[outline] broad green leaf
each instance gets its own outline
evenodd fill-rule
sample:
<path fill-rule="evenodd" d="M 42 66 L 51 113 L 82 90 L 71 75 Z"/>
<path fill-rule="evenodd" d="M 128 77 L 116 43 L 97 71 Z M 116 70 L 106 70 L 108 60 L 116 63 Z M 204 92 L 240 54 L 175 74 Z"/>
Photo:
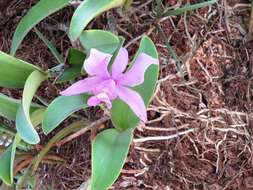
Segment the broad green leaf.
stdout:
<path fill-rule="evenodd" d="M 119 38 L 110 32 L 105 31 L 101 30 L 87 30 L 83 32 L 82 32 L 79 38 L 81 43 L 84 48 L 88 51 L 93 48 L 94 48 L 103 52 L 112 54 L 117 48 L 120 41 Z"/>
<path fill-rule="evenodd" d="M 22 88 L 24 85 L 27 78 L 32 72 L 36 70 L 40 70 L 40 68 L 21 60 L 11 56 L 5 53 L 0 51 L 0 85 L 1 87 L 14 88 Z"/>
<path fill-rule="evenodd" d="M 42 124 L 42 128 L 44 133 L 47 134 L 51 132 L 53 130 L 64 120 L 73 113 L 79 110 L 83 109 L 87 107 L 86 103 L 88 98 L 88 95 L 79 95 L 77 96 L 61 96 L 55 99 L 48 107 L 45 113 Z"/>
<path fill-rule="evenodd" d="M 57 80 L 57 83 L 60 83 L 73 80 L 77 77 L 81 75 L 81 70 L 82 66 L 70 66 L 70 68 L 67 68 L 60 76 Z"/>
<path fill-rule="evenodd" d="M 67 60 L 67 64 L 75 66 L 80 66 L 80 65 L 82 66 L 84 61 L 86 57 L 85 53 L 84 53 L 81 51 L 77 49 L 71 48 L 69 52 Z"/>
<path fill-rule="evenodd" d="M 4 95 L 0 93 L 0 116 L 4 117 L 9 120 L 15 120 L 17 111 L 20 104 L 20 100 L 14 99 Z M 30 108 L 30 112 L 34 112 L 34 111 L 42 108 L 42 106 L 36 104 L 32 104 Z"/>
<path fill-rule="evenodd" d="M 95 139 L 92 143 L 92 171 L 91 186 L 91 190 L 107 190 L 114 182 L 118 177 L 126 159 L 132 138 L 132 130 L 130 129 L 120 132 L 115 129 L 107 129 L 97 135 Z"/>
<path fill-rule="evenodd" d="M 41 124 L 44 116 L 44 114 L 46 110 L 46 108 L 39 108 L 41 109 L 36 109 L 36 110 L 32 112 L 30 110 L 30 116 L 32 125 L 35 127 Z M 31 107 L 30 108 L 31 110 Z"/>
<path fill-rule="evenodd" d="M 42 82 L 47 79 L 48 76 L 38 71 L 34 71 L 28 78 L 25 84 L 21 103 L 18 109 L 16 119 L 16 125 L 17 131 L 21 138 L 26 142 L 30 144 L 37 144 L 40 140 L 39 136 L 33 126 L 30 116 L 30 107 L 32 99 L 35 93 Z"/>
<path fill-rule="evenodd" d="M 68 67 L 62 74 L 58 79 L 57 82 L 61 82 L 68 81 L 72 80 L 79 76 L 80 76 L 84 60 L 85 60 L 86 55 L 82 52 L 76 49 L 70 49 L 68 56 L 67 63 L 67 67 Z"/>
<path fill-rule="evenodd" d="M 71 20 L 70 27 L 70 31 L 69 35 L 71 40 L 75 41 L 81 34 L 83 30 L 88 24 L 92 19 L 104 12 L 112 8 L 123 6 L 125 2 L 125 0 L 84 0 L 79 6 L 74 13 L 74 14 Z"/>
<path fill-rule="evenodd" d="M 114 101 L 113 100 L 113 105 L 111 111 L 111 113 L 112 121 L 115 127 L 119 130 L 124 130 L 130 128 L 136 127 L 139 121 L 138 117 L 134 114 L 127 104 L 122 101 L 118 99 Z M 142 97 L 146 106 L 148 106 L 149 103 L 152 96 L 154 92 L 159 72 L 159 66 L 157 65 L 151 65 L 147 70 L 145 74 L 145 79 L 144 83 L 134 88 Z M 138 52 L 136 54 L 135 58 L 141 53 L 145 53 L 153 57 L 158 59 L 158 55 L 155 46 L 151 40 L 151 39 L 146 36 L 142 38 Z"/>
<path fill-rule="evenodd" d="M 174 16 L 179 15 L 187 11 L 191 11 L 201 8 L 209 6 L 217 2 L 217 0 L 211 0 L 209 1 L 208 1 L 200 3 L 188 5 L 186 5 L 180 8 L 176 8 L 175 10 L 169 10 L 165 11 L 162 15 L 162 17 L 170 16 Z"/>
<path fill-rule="evenodd" d="M 31 29 L 42 20 L 53 13 L 59 10 L 68 4 L 70 0 L 40 0 L 37 4 L 30 9 L 26 15 L 22 18 L 17 27 L 14 34 L 12 41 L 11 51 L 11 55 L 15 54 L 19 46 L 24 38 Z"/>
<path fill-rule="evenodd" d="M 0 161 L 1 165 L 0 170 L 0 177 L 3 181 L 5 183 L 9 185 L 11 185 L 13 182 L 13 169 L 15 156 L 16 150 L 17 145 L 18 145 L 21 140 L 19 136 L 20 135 L 16 135 L 12 145 L 8 147 L 6 151 L 0 155 Z"/>
<path fill-rule="evenodd" d="M 52 42 L 47 39 L 36 27 L 34 29 L 37 35 L 45 44 L 54 56 L 58 62 L 58 63 L 63 64 L 64 64 L 65 60 L 64 62 L 64 57 L 60 54 L 56 48 L 52 43 Z"/>

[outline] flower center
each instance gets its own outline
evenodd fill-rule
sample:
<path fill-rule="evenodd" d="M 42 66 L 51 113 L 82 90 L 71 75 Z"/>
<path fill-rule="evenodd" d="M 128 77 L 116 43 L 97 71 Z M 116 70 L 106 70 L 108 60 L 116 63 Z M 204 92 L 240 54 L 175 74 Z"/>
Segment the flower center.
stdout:
<path fill-rule="evenodd" d="M 115 99 L 117 97 L 116 92 L 116 84 L 115 80 L 114 80 L 110 78 L 111 79 L 107 79 L 102 82 L 96 86 L 94 87 L 93 92 L 95 94 L 106 93 L 108 96 L 110 100 Z"/>

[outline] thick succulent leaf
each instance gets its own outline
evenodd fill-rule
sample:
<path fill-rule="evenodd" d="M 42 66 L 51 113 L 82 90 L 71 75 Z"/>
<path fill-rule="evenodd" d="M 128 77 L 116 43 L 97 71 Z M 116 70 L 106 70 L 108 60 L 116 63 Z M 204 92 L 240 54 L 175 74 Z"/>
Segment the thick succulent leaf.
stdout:
<path fill-rule="evenodd" d="M 40 68 L 21 60 L 11 56 L 7 54 L 0 51 L 0 87 L 15 88 L 22 88 L 24 85 L 27 78 L 32 72 L 36 70 L 40 70 Z"/>
<path fill-rule="evenodd" d="M 82 32 L 79 38 L 81 43 L 84 48 L 88 51 L 93 48 L 94 48 L 103 52 L 111 54 L 114 53 L 118 46 L 118 45 L 120 42 L 119 38 L 110 32 L 105 31 L 101 30 L 87 30 L 83 32 Z"/>
<path fill-rule="evenodd" d="M 70 27 L 70 31 L 69 35 L 71 40 L 75 41 L 81 34 L 83 30 L 88 24 L 92 19 L 104 12 L 112 8 L 123 6 L 125 2 L 125 0 L 84 0 L 79 6 L 76 10 L 71 20 Z"/>
<path fill-rule="evenodd" d="M 0 116 L 4 117 L 9 120 L 15 120 L 17 111 L 21 101 L 16 99 L 11 98 L 0 93 Z M 42 109 L 42 106 L 36 104 L 32 104 L 30 108 L 30 111 L 31 113 L 35 111 L 35 110 Z"/>
<path fill-rule="evenodd" d="M 30 108 L 32 99 L 35 93 L 42 82 L 47 79 L 48 76 L 38 71 L 34 71 L 28 78 L 25 85 L 23 93 L 22 100 L 17 112 L 16 119 L 16 125 L 17 131 L 21 138 L 26 142 L 30 144 L 37 144 L 40 140 L 39 136 L 33 126 L 30 116 Z"/>
<path fill-rule="evenodd" d="M 44 116 L 44 114 L 46 110 L 46 109 L 44 106 L 43 108 L 37 109 L 36 110 L 32 112 L 30 111 L 30 116 L 32 125 L 35 127 L 41 124 Z M 30 109 L 31 110 L 31 106 Z"/>
<path fill-rule="evenodd" d="M 32 28 L 42 20 L 53 13 L 59 10 L 68 4 L 70 0 L 40 0 L 36 5 L 31 8 L 28 12 L 21 20 L 18 25 L 16 29 L 12 40 L 11 53 L 13 55 L 15 54 L 19 46 L 26 35 Z"/>
<path fill-rule="evenodd" d="M 138 117 L 134 114 L 127 104 L 122 101 L 118 99 L 114 101 L 113 100 L 113 105 L 111 111 L 111 113 L 112 121 L 115 127 L 119 130 L 124 130 L 128 128 L 131 128 L 136 127 L 139 121 Z M 159 72 L 159 66 L 157 65 L 151 65 L 147 70 L 145 74 L 145 79 L 144 83 L 134 88 L 142 97 L 146 106 L 148 106 L 149 103 L 152 96 L 154 92 Z M 155 46 L 151 40 L 151 39 L 146 36 L 142 38 L 139 49 L 135 56 L 135 59 L 142 52 L 147 54 L 153 57 L 158 59 L 158 54 Z"/>
<path fill-rule="evenodd" d="M 68 54 L 67 63 L 68 65 L 75 66 L 80 66 L 80 65 L 82 66 L 84 61 L 86 57 L 85 53 L 84 53 L 81 51 L 77 49 L 71 48 Z"/>
<path fill-rule="evenodd" d="M 70 49 L 68 56 L 67 63 L 67 67 L 69 67 L 65 69 L 61 76 L 57 79 L 57 83 L 68 81 L 72 80 L 79 76 L 80 76 L 82 69 L 83 63 L 86 57 L 86 55 L 82 52 L 76 49 Z"/>
<path fill-rule="evenodd" d="M 107 129 L 97 135 L 95 139 L 92 143 L 92 173 L 91 186 L 91 190 L 107 190 L 114 182 L 118 177 L 127 157 L 128 152 L 129 148 L 132 138 L 132 130 L 130 129 L 120 132 L 115 129 Z"/>
<path fill-rule="evenodd" d="M 82 66 L 72 66 L 68 68 L 60 75 L 60 76 L 57 80 L 57 81 L 55 82 L 60 83 L 68 81 L 71 81 L 75 79 L 77 77 L 81 75 Z"/>
<path fill-rule="evenodd" d="M 53 130 L 64 120 L 73 113 L 79 110 L 83 109 L 87 107 L 86 103 L 89 96 L 87 95 L 80 95 L 76 96 L 61 96 L 55 99 L 48 107 L 45 113 L 42 124 L 42 128 L 45 134 L 49 133 Z"/>
<path fill-rule="evenodd" d="M 15 156 L 16 150 L 17 145 L 18 145 L 21 140 L 22 139 L 18 136 L 20 135 L 16 135 L 12 145 L 11 145 L 7 148 L 5 152 L 3 152 L 0 156 L 0 161 L 1 165 L 0 170 L 0 177 L 3 181 L 5 183 L 9 185 L 11 185 L 13 182 L 13 169 Z"/>

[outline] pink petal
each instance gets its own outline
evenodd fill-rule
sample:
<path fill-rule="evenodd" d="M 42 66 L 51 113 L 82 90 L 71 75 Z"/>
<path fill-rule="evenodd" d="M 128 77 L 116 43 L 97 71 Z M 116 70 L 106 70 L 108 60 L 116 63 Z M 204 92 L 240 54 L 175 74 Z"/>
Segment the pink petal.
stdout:
<path fill-rule="evenodd" d="M 140 119 L 141 120 L 144 122 L 148 121 L 147 120 L 147 117 L 146 108 L 142 98 L 138 93 L 131 89 L 123 86 L 117 86 L 116 92 L 120 99 L 125 102 Z"/>
<path fill-rule="evenodd" d="M 103 92 L 107 94 L 108 95 L 110 100 L 115 99 L 117 95 L 116 94 L 116 85 L 115 81 L 111 79 L 106 79 L 108 80 L 104 80 L 99 83 L 100 84 L 95 85 L 92 91 L 94 94 L 98 94 Z"/>
<path fill-rule="evenodd" d="M 131 87 L 139 85 L 143 83 L 144 81 L 145 72 L 150 65 L 153 64 L 158 64 L 158 60 L 144 53 L 141 53 L 137 58 L 131 69 L 125 73 L 122 77 L 118 79 L 119 84 L 129 86 Z"/>
<path fill-rule="evenodd" d="M 87 102 L 88 105 L 91 106 L 96 106 L 100 104 L 102 102 L 106 103 L 107 107 L 108 105 L 109 110 L 112 106 L 111 102 L 107 94 L 105 93 L 101 93 L 99 94 L 98 94 L 89 98 Z"/>
<path fill-rule="evenodd" d="M 117 56 L 116 57 L 112 66 L 112 77 L 116 79 L 117 77 L 123 73 L 127 66 L 128 62 L 128 53 L 126 49 L 124 48 L 120 48 L 120 49 Z"/>
<path fill-rule="evenodd" d="M 79 81 L 75 83 L 60 93 L 61 95 L 66 96 L 70 96 L 82 94 L 87 92 L 91 92 L 94 87 L 95 86 L 99 84 L 102 80 L 101 78 L 97 77 L 89 77 L 87 78 Z"/>
<path fill-rule="evenodd" d="M 91 76 L 95 76 L 108 77 L 110 76 L 107 68 L 109 63 L 112 56 L 112 55 L 101 52 L 95 49 L 92 49 L 91 48 L 89 57 L 84 61 L 84 68 L 87 73 Z"/>

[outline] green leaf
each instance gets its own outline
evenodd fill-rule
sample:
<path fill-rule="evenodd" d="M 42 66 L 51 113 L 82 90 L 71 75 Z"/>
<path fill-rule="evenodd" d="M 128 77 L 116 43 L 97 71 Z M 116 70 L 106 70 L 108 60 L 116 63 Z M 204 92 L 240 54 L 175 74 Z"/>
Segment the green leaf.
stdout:
<path fill-rule="evenodd" d="M 58 63 L 63 64 L 64 64 L 65 61 L 63 56 L 59 53 L 55 46 L 53 45 L 51 41 L 50 41 L 35 27 L 34 29 L 37 35 L 45 44 L 54 56 L 58 62 Z"/>
<path fill-rule="evenodd" d="M 38 71 L 34 71 L 28 78 L 25 85 L 23 93 L 22 100 L 17 112 L 16 119 L 16 125 L 17 131 L 21 138 L 26 142 L 30 144 L 37 144 L 40 140 L 39 136 L 34 128 L 34 127 L 30 118 L 30 107 L 32 99 L 35 93 L 42 82 L 47 79 L 48 76 Z"/>
<path fill-rule="evenodd" d="M 112 8 L 123 6 L 125 2 L 125 0 L 84 0 L 79 6 L 74 13 L 74 14 L 71 20 L 70 27 L 70 31 L 69 35 L 71 40 L 75 41 L 81 34 L 83 30 L 88 24 L 92 19 L 104 12 Z"/>
<path fill-rule="evenodd" d="M 15 54 L 19 46 L 24 38 L 31 29 L 42 20 L 53 13 L 59 10 L 68 4 L 70 0 L 40 0 L 37 4 L 30 9 L 26 15 L 22 18 L 17 27 L 14 34 L 12 41 L 11 51 L 11 55 Z"/>
<path fill-rule="evenodd" d="M 115 129 L 107 129 L 97 135 L 95 139 L 92 143 L 92 171 L 91 186 L 91 190 L 105 190 L 109 188 L 114 182 L 118 177 L 126 159 L 132 138 L 132 130 L 130 129 L 123 131 L 125 132 L 120 132 Z"/>
<path fill-rule="evenodd" d="M 81 75 L 81 70 L 82 66 L 71 66 L 71 67 L 66 69 L 60 76 L 57 80 L 57 83 L 60 83 L 73 80 L 77 77 Z"/>
<path fill-rule="evenodd" d="M 44 114 L 46 110 L 46 108 L 39 108 L 41 109 L 36 109 L 35 111 L 30 114 L 31 121 L 33 126 L 35 127 L 41 124 L 44 116 Z M 31 107 L 30 108 L 31 110 Z"/>
<path fill-rule="evenodd" d="M 32 72 L 36 70 L 40 70 L 40 68 L 21 60 L 11 56 L 5 53 L 0 51 L 0 85 L 1 87 L 14 88 L 22 88 L 24 85 L 27 78 Z"/>
<path fill-rule="evenodd" d="M 87 107 L 86 103 L 89 96 L 87 95 L 79 95 L 77 96 L 61 96 L 55 99 L 48 107 L 45 113 L 42 124 L 42 128 L 44 133 L 47 134 L 51 132 L 53 130 L 64 120 L 73 113 L 79 110 L 83 109 Z"/>
<path fill-rule="evenodd" d="M 58 79 L 57 81 L 58 83 L 72 80 L 79 76 L 80 76 L 84 60 L 85 60 L 86 55 L 82 52 L 76 49 L 70 49 L 68 56 L 67 63 L 67 67 L 68 67 L 62 74 Z"/>
<path fill-rule="evenodd" d="M 0 93 L 0 116 L 4 117 L 9 120 L 15 120 L 17 111 L 20 103 L 20 100 L 14 99 L 4 95 Z M 37 104 L 32 104 L 30 110 L 32 112 L 33 112 L 38 109 L 40 109 L 43 107 Z"/>
<path fill-rule="evenodd" d="M 158 17 L 160 17 L 162 14 L 163 7 L 162 6 L 162 0 L 156 0 L 155 10 Z"/>
<path fill-rule="evenodd" d="M 71 48 L 68 55 L 67 63 L 72 66 L 80 66 L 80 65 L 82 66 L 84 61 L 86 57 L 85 53 L 84 53 L 81 51 L 77 49 Z"/>
<path fill-rule="evenodd" d="M 113 101 L 113 105 L 111 111 L 111 113 L 112 121 L 115 127 L 119 130 L 124 130 L 130 128 L 136 127 L 139 121 L 139 119 L 132 111 L 127 104 L 120 100 L 121 99 L 116 99 L 118 100 Z M 159 66 L 157 65 L 151 65 L 147 70 L 145 74 L 145 79 L 144 83 L 134 88 L 142 97 L 146 106 L 148 106 L 149 103 L 152 96 L 154 92 L 159 72 Z M 151 40 L 151 39 L 145 36 L 144 36 L 141 41 L 139 49 L 135 56 L 135 60 L 140 53 L 145 53 L 153 57 L 158 59 L 158 54 L 155 46 Z"/>
<path fill-rule="evenodd" d="M 103 52 L 112 54 L 113 53 L 114 53 L 117 48 L 120 41 L 118 37 L 110 32 L 105 31 L 101 30 L 87 30 L 83 32 L 82 32 L 79 38 L 81 43 L 84 48 L 88 51 L 93 48 L 94 48 Z"/>
<path fill-rule="evenodd" d="M 19 136 L 20 135 L 16 135 L 12 145 L 8 147 L 6 151 L 0 155 L 0 161 L 1 165 L 0 170 L 0 177 L 3 181 L 5 183 L 9 185 L 11 185 L 13 182 L 13 168 L 15 156 L 16 150 L 17 145 L 18 145 L 21 140 Z"/>
<path fill-rule="evenodd" d="M 199 3 L 191 5 L 184 5 L 186 6 L 179 8 L 174 9 L 176 10 L 169 10 L 165 11 L 162 15 L 162 17 L 170 16 L 174 16 L 179 15 L 187 11 L 191 11 L 201 8 L 209 6 L 217 2 L 217 0 L 210 0 L 210 1 Z"/>

